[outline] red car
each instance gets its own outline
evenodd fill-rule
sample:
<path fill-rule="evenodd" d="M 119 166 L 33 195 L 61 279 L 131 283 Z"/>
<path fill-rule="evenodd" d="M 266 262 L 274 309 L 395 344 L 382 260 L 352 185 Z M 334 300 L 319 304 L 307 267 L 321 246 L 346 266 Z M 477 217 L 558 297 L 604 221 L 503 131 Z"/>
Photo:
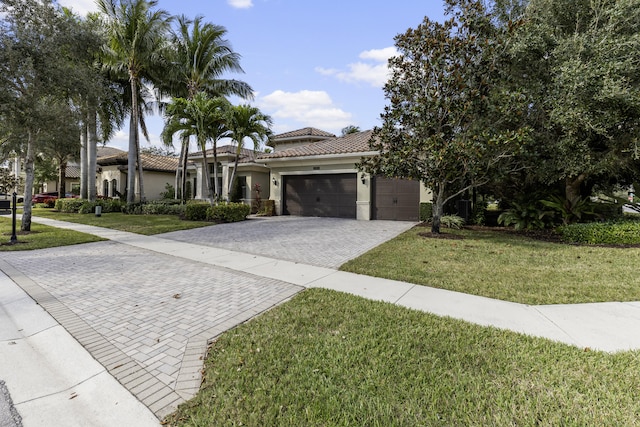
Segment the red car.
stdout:
<path fill-rule="evenodd" d="M 32 203 L 45 203 L 46 200 L 54 200 L 58 198 L 58 192 L 47 192 L 43 193 L 40 193 L 33 195 L 32 199 Z"/>

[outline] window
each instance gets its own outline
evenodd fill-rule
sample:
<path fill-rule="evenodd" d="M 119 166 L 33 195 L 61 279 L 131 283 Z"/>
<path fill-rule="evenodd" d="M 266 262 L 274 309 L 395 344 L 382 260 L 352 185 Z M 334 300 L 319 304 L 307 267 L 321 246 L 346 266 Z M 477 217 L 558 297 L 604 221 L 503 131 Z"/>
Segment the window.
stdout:
<path fill-rule="evenodd" d="M 119 193 L 117 183 L 117 179 L 112 179 L 111 184 L 111 192 L 110 196 L 115 197 L 115 196 L 119 196 Z"/>
<path fill-rule="evenodd" d="M 108 196 L 109 194 L 109 181 L 105 179 L 103 182 L 103 186 L 102 195 L 104 196 Z"/>

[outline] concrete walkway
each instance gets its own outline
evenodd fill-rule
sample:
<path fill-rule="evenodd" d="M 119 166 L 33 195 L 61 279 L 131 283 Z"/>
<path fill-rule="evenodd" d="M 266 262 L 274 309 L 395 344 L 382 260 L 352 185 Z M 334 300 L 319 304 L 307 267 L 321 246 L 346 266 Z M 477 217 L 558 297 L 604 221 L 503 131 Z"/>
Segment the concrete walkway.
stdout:
<path fill-rule="evenodd" d="M 222 230 L 219 226 L 158 236 L 144 236 L 97 227 L 33 218 L 34 222 L 95 234 L 110 240 L 90 244 L 25 252 L 4 253 L 0 266 L 1 289 L 13 289 L 9 296 L 0 293 L 0 326 L 7 317 L 15 325 L 13 333 L 0 330 L 0 360 L 14 360 L 11 364 L 0 364 L 0 380 L 4 380 L 25 425 L 54 425 L 41 421 L 40 401 L 52 395 L 67 399 L 52 406 L 68 414 L 77 411 L 79 416 L 102 418 L 102 411 L 118 418 L 119 422 L 103 424 L 143 425 L 150 414 L 139 401 L 160 418 L 173 411 L 177 405 L 197 392 L 206 344 L 226 330 L 286 300 L 304 288 L 317 287 L 332 289 L 488 326 L 494 326 L 596 350 L 616 351 L 640 348 L 640 303 L 614 303 L 538 306 L 530 306 L 338 271 L 333 268 L 280 259 L 245 253 L 192 241 L 195 237 Z M 55 345 L 34 346 L 30 357 L 19 355 L 9 359 L 13 344 L 50 331 L 56 332 Z M 114 390 L 105 387 L 106 395 L 103 399 L 95 391 L 79 393 L 82 386 L 102 378 L 111 378 Z M 92 367 L 75 360 L 65 372 L 63 363 L 40 364 L 39 359 L 77 357 L 93 359 Z M 59 378 L 57 388 L 48 391 L 46 377 Z M 20 385 L 23 376 L 29 378 L 33 386 L 24 390 Z M 25 290 L 41 307 L 36 306 L 15 284 Z M 81 424 L 62 423 L 58 425 L 102 425 L 96 422 Z M 405 223 L 392 233 L 396 234 L 411 225 Z M 132 424 L 125 422 L 130 413 L 137 421 Z M 39 324 L 34 331 L 22 325 Z M 118 406 L 108 404 L 115 398 Z M 137 414 L 141 407 L 145 417 Z"/>

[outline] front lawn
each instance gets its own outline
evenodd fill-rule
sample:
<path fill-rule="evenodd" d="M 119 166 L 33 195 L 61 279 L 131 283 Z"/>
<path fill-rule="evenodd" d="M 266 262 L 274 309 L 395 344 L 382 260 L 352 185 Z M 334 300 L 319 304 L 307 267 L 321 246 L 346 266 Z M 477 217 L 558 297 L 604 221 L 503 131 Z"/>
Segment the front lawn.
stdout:
<path fill-rule="evenodd" d="M 31 250 L 93 242 L 105 240 L 100 237 L 75 231 L 63 229 L 32 223 L 30 232 L 20 232 L 20 223 L 18 220 L 16 227 L 17 243 L 10 244 L 12 232 L 12 221 L 10 218 L 0 217 L 0 251 L 8 251 Z"/>
<path fill-rule="evenodd" d="M 617 248 L 569 245 L 536 240 L 519 235 L 491 230 L 446 230 L 446 232 L 462 236 L 463 240 L 439 239 L 420 237 L 420 233 L 428 232 L 429 228 L 415 227 L 394 239 L 343 265 L 340 270 L 414 283 L 422 285 L 528 304 L 551 304 L 614 301 L 640 301 L 640 280 L 637 267 L 640 263 L 640 248 Z"/>
<path fill-rule="evenodd" d="M 99 218 L 93 214 L 63 213 L 51 209 L 41 208 L 34 208 L 31 213 L 35 217 L 39 216 L 56 220 L 65 221 L 126 231 L 144 235 L 153 235 L 168 232 L 202 227 L 213 225 L 209 222 L 181 220 L 177 215 L 130 215 L 118 212 L 108 213 L 103 213 Z"/>
<path fill-rule="evenodd" d="M 206 363 L 203 386 L 195 398 L 181 406 L 168 420 L 175 426 L 387 426 L 547 425 L 606 426 L 637 425 L 640 412 L 640 351 L 610 354 L 582 349 L 492 328 L 478 326 L 327 290 L 309 289 L 288 302 L 225 334 L 212 346 Z"/>

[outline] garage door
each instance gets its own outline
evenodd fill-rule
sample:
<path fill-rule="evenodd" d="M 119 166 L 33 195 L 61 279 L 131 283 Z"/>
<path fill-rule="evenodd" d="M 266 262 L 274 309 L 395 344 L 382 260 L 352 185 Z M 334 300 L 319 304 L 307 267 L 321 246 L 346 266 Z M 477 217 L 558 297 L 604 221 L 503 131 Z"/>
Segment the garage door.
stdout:
<path fill-rule="evenodd" d="M 283 213 L 289 215 L 348 218 L 356 218 L 357 183 L 356 174 L 320 174 L 316 175 L 284 176 L 284 206 Z"/>
<path fill-rule="evenodd" d="M 420 189 L 420 185 L 419 181 L 378 177 L 374 177 L 373 218 L 381 220 L 394 220 L 419 221 Z"/>

